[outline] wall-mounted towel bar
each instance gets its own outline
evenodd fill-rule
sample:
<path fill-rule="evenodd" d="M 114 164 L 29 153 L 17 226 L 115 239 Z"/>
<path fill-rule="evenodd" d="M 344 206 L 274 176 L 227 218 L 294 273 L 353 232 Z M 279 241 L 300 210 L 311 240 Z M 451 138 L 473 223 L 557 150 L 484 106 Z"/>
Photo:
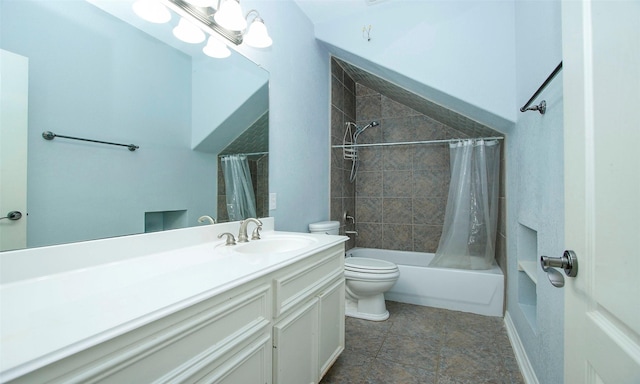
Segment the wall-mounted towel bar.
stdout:
<path fill-rule="evenodd" d="M 540 104 L 536 105 L 530 107 L 531 104 L 553 79 L 560 71 L 562 68 L 562 60 L 551 74 L 547 78 L 523 107 L 520 108 L 520 111 L 523 112 L 531 110 L 536 110 L 543 114 L 546 112 L 546 101 L 544 100 L 541 101 Z"/>
<path fill-rule="evenodd" d="M 47 140 L 52 140 L 56 137 L 64 138 L 68 139 L 84 141 L 98 143 L 118 146 L 122 146 L 127 147 L 130 151 L 134 151 L 140 147 L 133 144 L 123 144 L 103 141 L 88 139 L 69 136 L 61 135 L 56 134 L 50 131 L 46 131 L 42 133 L 43 138 Z"/>

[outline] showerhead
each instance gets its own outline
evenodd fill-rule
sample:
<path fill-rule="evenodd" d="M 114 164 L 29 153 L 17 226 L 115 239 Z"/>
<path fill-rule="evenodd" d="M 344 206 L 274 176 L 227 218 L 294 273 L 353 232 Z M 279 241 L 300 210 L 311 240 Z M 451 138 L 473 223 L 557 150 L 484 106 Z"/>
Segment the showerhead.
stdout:
<path fill-rule="evenodd" d="M 377 121 L 371 121 L 371 122 L 362 128 L 358 128 L 355 134 L 356 137 L 370 127 L 374 127 L 379 125 L 381 124 Z"/>
<path fill-rule="evenodd" d="M 379 122 L 377 121 L 371 121 L 370 123 L 363 128 L 362 127 L 362 131 L 363 131 L 368 128 L 370 127 L 374 127 L 379 125 Z"/>

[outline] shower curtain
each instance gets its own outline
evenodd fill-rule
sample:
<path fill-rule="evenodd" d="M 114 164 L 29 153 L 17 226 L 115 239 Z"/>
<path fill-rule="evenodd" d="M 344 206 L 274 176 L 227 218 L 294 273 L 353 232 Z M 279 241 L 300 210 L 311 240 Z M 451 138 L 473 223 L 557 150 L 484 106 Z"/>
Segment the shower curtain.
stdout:
<path fill-rule="evenodd" d="M 247 156 L 243 155 L 230 155 L 221 157 L 225 185 L 227 209 L 230 221 L 236 221 L 245 219 L 251 217 L 256 217 L 255 198 L 249 167 Z"/>
<path fill-rule="evenodd" d="M 467 140 L 450 144 L 451 180 L 445 214 L 443 231 L 436 254 L 429 266 L 438 267 L 481 270 L 491 268 L 495 255 L 495 242 L 496 238 L 500 151 L 500 141 Z"/>

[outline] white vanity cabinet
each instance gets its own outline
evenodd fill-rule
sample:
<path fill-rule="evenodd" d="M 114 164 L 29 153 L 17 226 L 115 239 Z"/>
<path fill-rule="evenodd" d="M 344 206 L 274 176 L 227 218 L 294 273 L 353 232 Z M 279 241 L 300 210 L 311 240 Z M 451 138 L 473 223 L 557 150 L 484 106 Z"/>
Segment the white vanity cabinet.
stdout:
<path fill-rule="evenodd" d="M 344 244 L 338 243 L 310 255 L 296 258 L 293 263 L 282 263 L 283 267 L 273 267 L 267 272 L 258 274 L 235 287 L 207 296 L 203 295 L 201 300 L 169 315 L 145 322 L 116 337 L 96 335 L 91 347 L 77 347 L 76 352 L 61 359 L 54 354 L 44 357 L 48 362 L 42 367 L 13 379 L 10 383 L 207 383 L 250 384 L 288 384 L 317 383 L 344 349 Z M 102 316 L 110 316 L 110 312 L 105 310 Z M 7 379 L 0 375 L 0 383 Z"/>
<path fill-rule="evenodd" d="M 314 259 L 314 263 L 300 263 L 293 265 L 274 280 L 275 314 L 273 336 L 274 352 L 273 359 L 274 363 L 273 382 L 279 384 L 288 384 L 317 383 L 337 358 L 344 348 L 344 247 L 341 245 L 319 253 Z"/>
<path fill-rule="evenodd" d="M 10 383 L 133 383 L 200 382 L 233 383 L 269 383 L 271 379 L 271 324 L 272 290 L 270 285 L 262 281 L 239 287 L 85 350 L 18 378 Z"/>

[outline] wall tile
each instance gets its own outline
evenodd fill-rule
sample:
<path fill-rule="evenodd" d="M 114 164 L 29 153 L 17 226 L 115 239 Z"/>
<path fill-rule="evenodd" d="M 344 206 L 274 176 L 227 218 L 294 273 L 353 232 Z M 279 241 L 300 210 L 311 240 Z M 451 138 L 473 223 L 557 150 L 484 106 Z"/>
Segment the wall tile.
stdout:
<path fill-rule="evenodd" d="M 413 247 L 416 252 L 420 252 L 435 253 L 437 249 L 438 245 L 442 232 L 442 226 L 438 225 L 413 225 Z"/>
<path fill-rule="evenodd" d="M 412 199 L 408 198 L 383 198 L 383 219 L 385 224 L 390 223 L 397 224 L 410 223 L 412 215 Z"/>
<path fill-rule="evenodd" d="M 330 196 L 335 197 L 343 197 L 343 182 L 344 184 L 343 177 L 344 179 L 343 173 L 344 171 L 336 167 L 332 167 L 330 175 L 331 175 L 330 182 L 331 186 L 330 187 Z"/>
<path fill-rule="evenodd" d="M 382 169 L 382 165 L 383 157 L 382 158 L 383 149 L 380 147 L 361 147 L 357 149 L 359 161 L 358 171 L 378 171 Z"/>
<path fill-rule="evenodd" d="M 382 177 L 382 172 L 378 171 L 367 172 L 359 171 L 357 176 L 356 185 L 356 197 L 382 197 L 382 189 L 383 184 Z"/>
<path fill-rule="evenodd" d="M 340 80 L 334 76 L 332 76 L 331 81 L 331 104 L 340 110 L 344 112 L 344 93 L 343 86 Z"/>
<path fill-rule="evenodd" d="M 413 198 L 413 224 L 425 224 L 442 226 L 444 223 L 445 212 L 447 199 L 443 197 L 435 197 L 431 198 Z"/>
<path fill-rule="evenodd" d="M 343 185 L 342 196 L 345 197 L 351 197 L 355 198 L 356 192 L 356 186 L 355 181 L 351 182 L 350 178 L 351 170 L 346 168 L 343 172 L 343 182 L 342 187 Z"/>
<path fill-rule="evenodd" d="M 394 249 L 389 247 L 383 246 L 382 239 L 382 224 L 366 223 L 357 223 L 356 226 L 358 234 L 356 238 L 356 244 L 358 247 L 373 248 Z"/>
<path fill-rule="evenodd" d="M 412 225 L 406 224 L 383 224 L 382 243 L 385 249 L 390 249 L 408 251 L 413 251 L 413 236 Z"/>
<path fill-rule="evenodd" d="M 381 116 L 382 118 L 403 117 L 417 115 L 419 115 L 419 113 L 412 109 L 383 95 L 381 99 L 381 107 L 382 105 Z"/>
<path fill-rule="evenodd" d="M 413 170 L 424 170 L 432 168 L 437 168 L 449 171 L 450 158 L 449 153 L 449 146 L 448 145 L 420 145 L 412 146 L 413 156 Z"/>
<path fill-rule="evenodd" d="M 367 198 L 364 197 L 355 199 L 355 218 L 357 223 L 382 223 L 382 198 Z"/>
<path fill-rule="evenodd" d="M 329 220 L 334 220 L 342 222 L 343 202 L 343 198 L 337 197 L 331 197 L 330 202 L 331 205 L 330 210 L 330 216 Z"/>
<path fill-rule="evenodd" d="M 383 142 L 387 143 L 415 141 L 415 128 L 410 117 L 398 117 L 394 118 L 387 118 L 383 119 L 384 124 L 383 129 Z"/>
<path fill-rule="evenodd" d="M 364 96 L 375 95 L 380 93 L 360 83 L 356 82 L 356 96 Z"/>
<path fill-rule="evenodd" d="M 418 170 L 413 172 L 414 177 L 413 180 L 413 197 L 442 197 L 448 195 L 449 181 L 449 175 L 447 171 L 441 168 L 434 168 L 436 167 L 423 170 Z"/>
<path fill-rule="evenodd" d="M 383 171 L 383 197 L 412 197 L 412 171 Z"/>
<path fill-rule="evenodd" d="M 332 75 L 336 76 L 336 77 L 341 83 L 343 80 L 344 71 L 342 67 L 335 58 L 331 58 L 331 71 Z"/>
<path fill-rule="evenodd" d="M 352 121 L 356 120 L 356 99 L 355 94 L 346 87 L 344 87 L 344 108 L 343 112 L 344 112 L 346 118 Z"/>
<path fill-rule="evenodd" d="M 413 167 L 413 152 L 410 148 L 411 146 L 388 146 L 379 148 L 383 155 L 383 162 L 382 169 L 386 171 L 391 170 L 411 170 Z"/>
<path fill-rule="evenodd" d="M 379 120 L 381 116 L 381 97 L 379 94 L 377 95 L 358 97 L 356 101 L 356 115 L 359 120 L 366 121 Z"/>
<path fill-rule="evenodd" d="M 343 112 L 336 107 L 337 106 L 332 105 L 331 110 L 331 145 L 342 145 L 345 131 L 345 125 L 344 116 Z"/>

